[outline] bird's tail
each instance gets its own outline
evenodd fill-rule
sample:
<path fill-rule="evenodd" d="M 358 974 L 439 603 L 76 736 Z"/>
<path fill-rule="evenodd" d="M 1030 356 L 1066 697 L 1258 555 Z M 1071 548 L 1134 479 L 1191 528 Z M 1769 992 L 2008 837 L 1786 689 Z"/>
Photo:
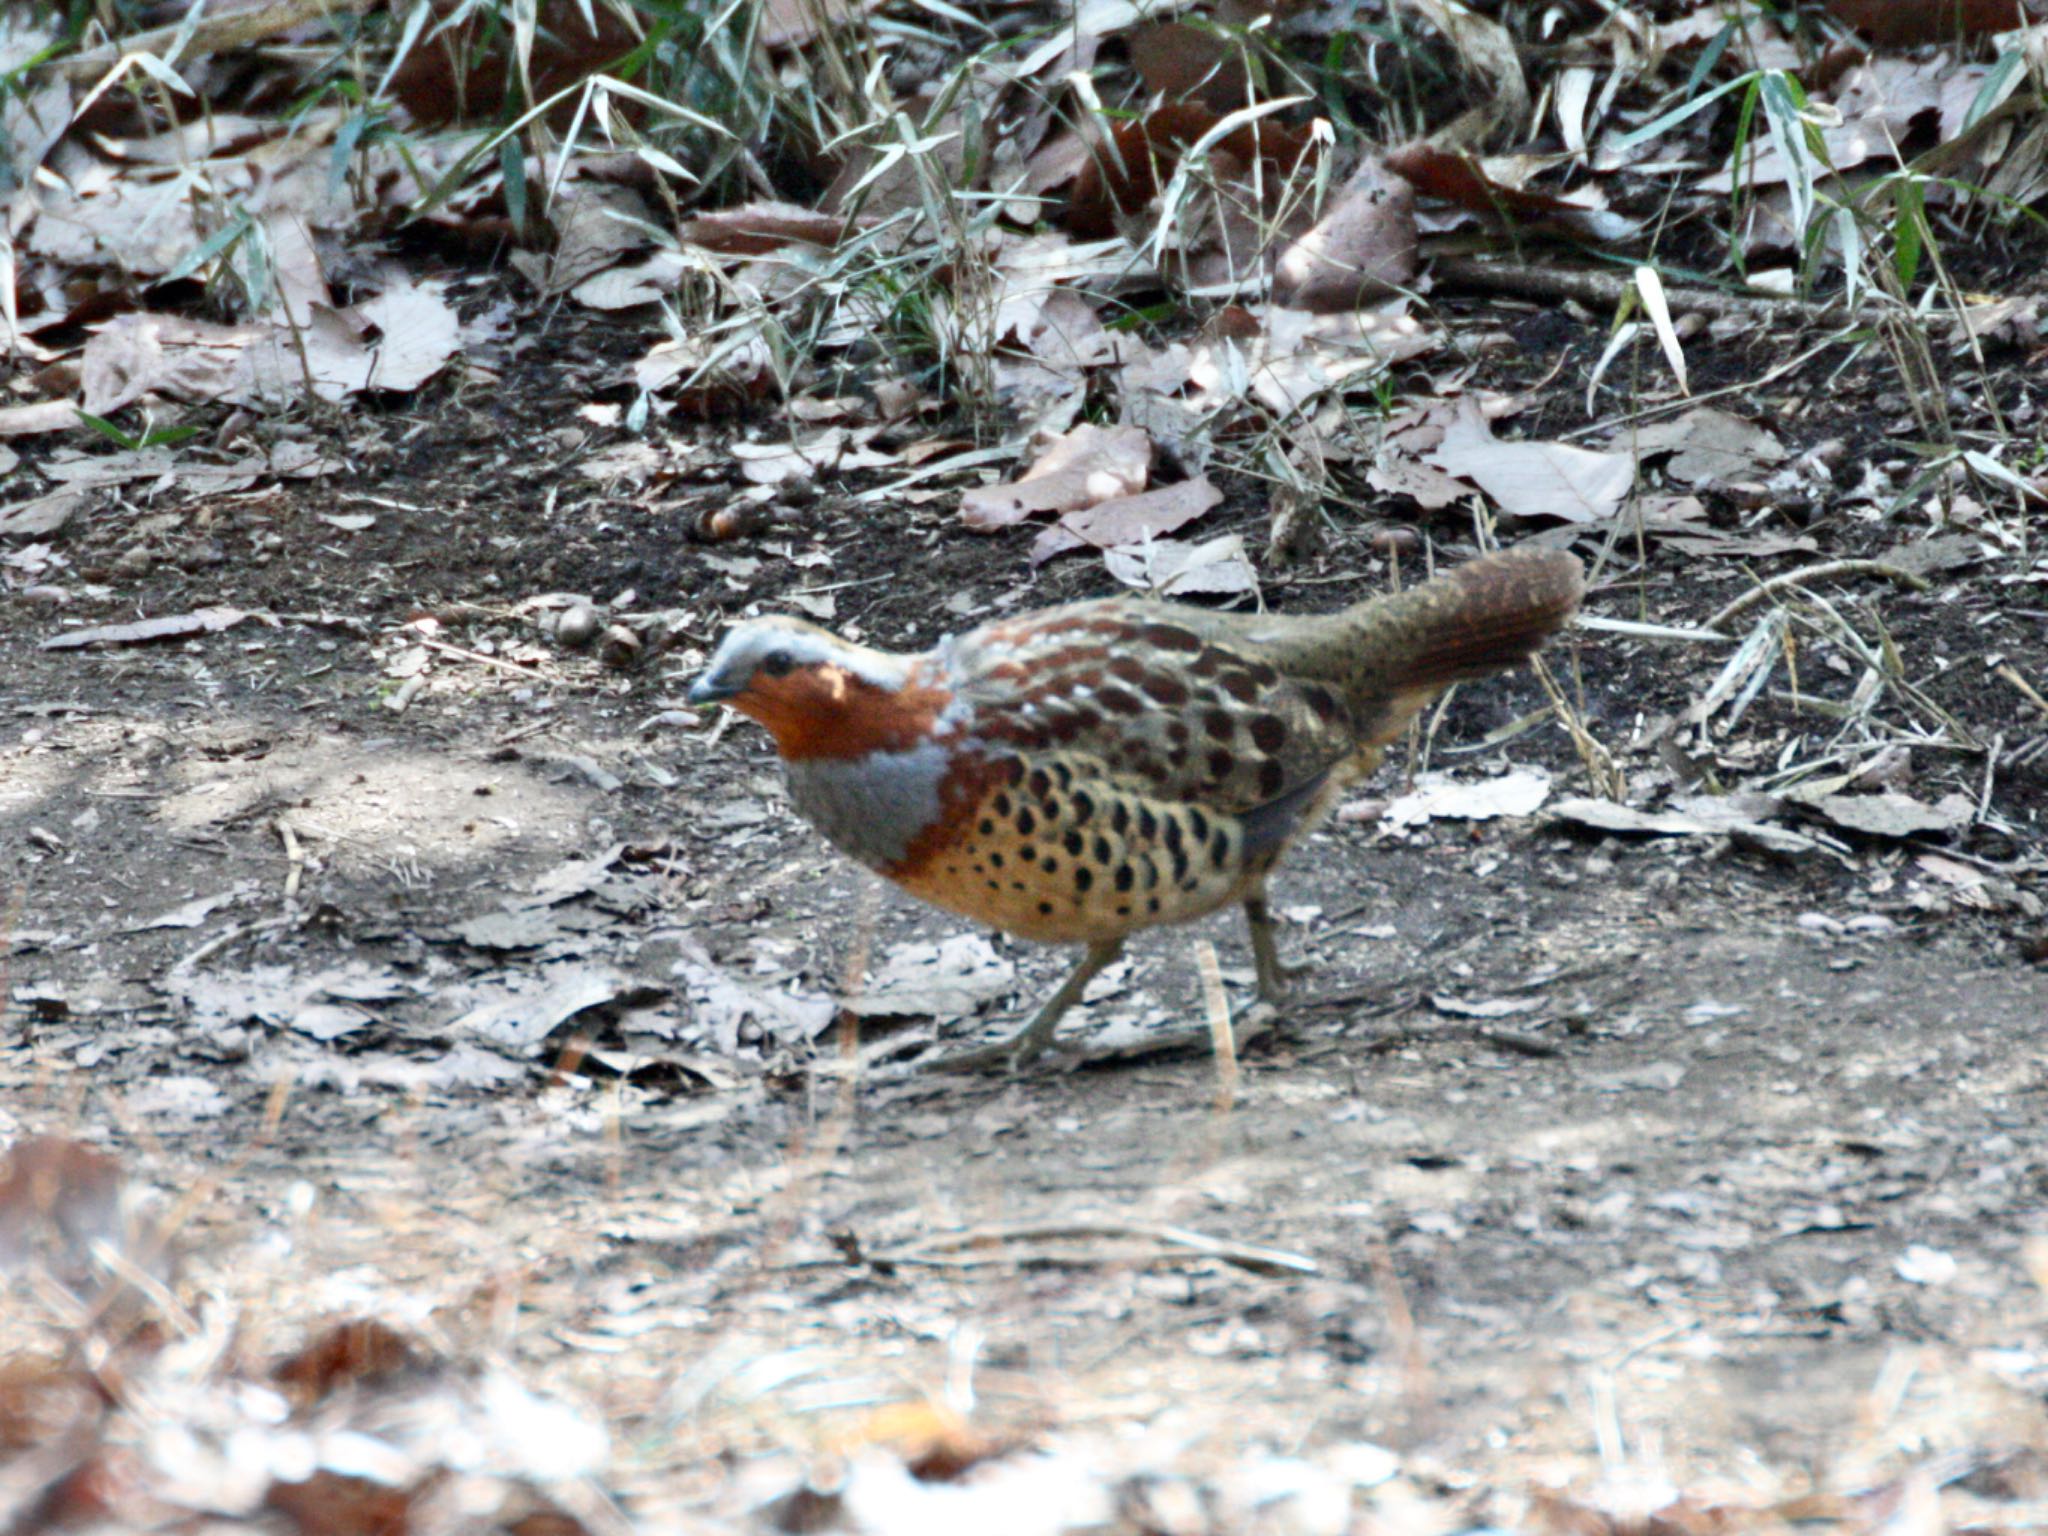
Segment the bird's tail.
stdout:
<path fill-rule="evenodd" d="M 1329 681 L 1342 688 L 1364 743 L 1390 741 L 1428 700 L 1450 684 L 1482 678 L 1524 663 L 1575 614 L 1585 591 L 1580 561 L 1564 551 L 1523 549 L 1484 556 L 1409 591 L 1370 599 L 1345 611 L 1340 643 L 1328 649 Z"/>

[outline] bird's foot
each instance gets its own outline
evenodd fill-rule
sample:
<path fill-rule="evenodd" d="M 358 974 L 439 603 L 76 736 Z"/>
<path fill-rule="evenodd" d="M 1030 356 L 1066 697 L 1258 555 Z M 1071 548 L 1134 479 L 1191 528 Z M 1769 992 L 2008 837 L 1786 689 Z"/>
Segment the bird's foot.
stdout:
<path fill-rule="evenodd" d="M 1294 991 L 1294 984 L 1314 974 L 1317 967 L 1309 961 L 1283 962 L 1274 957 L 1268 965 L 1259 967 L 1257 982 L 1258 1005 L 1278 1008 L 1286 1002 Z"/>
<path fill-rule="evenodd" d="M 989 1073 L 1017 1074 L 1054 1048 L 1052 1040 L 1035 1038 L 1033 1031 L 1027 1029 L 1011 1037 L 985 1045 L 946 1053 L 919 1063 L 919 1069 L 950 1073 Z"/>

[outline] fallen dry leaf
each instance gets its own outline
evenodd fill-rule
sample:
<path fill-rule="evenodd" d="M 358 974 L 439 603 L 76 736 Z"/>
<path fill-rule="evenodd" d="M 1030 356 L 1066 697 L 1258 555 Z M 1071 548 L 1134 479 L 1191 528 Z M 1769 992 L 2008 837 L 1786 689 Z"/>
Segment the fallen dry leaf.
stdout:
<path fill-rule="evenodd" d="M 1058 523 L 1045 530 L 1034 544 L 1031 556 L 1034 565 L 1068 550 L 1086 546 L 1109 549 L 1133 545 L 1161 537 L 1202 516 L 1223 500 L 1222 492 L 1204 477 L 1199 477 L 1099 503 L 1093 507 L 1065 514 Z"/>
<path fill-rule="evenodd" d="M 1553 442 L 1505 442 L 1495 438 L 1482 412 L 1467 398 L 1439 446 L 1427 456 L 1429 463 L 1480 486 L 1507 515 L 1532 518 L 1552 517 L 1571 522 L 1588 522 L 1612 516 L 1633 485 L 1634 463 L 1628 454 L 1598 452 Z"/>
<path fill-rule="evenodd" d="M 971 530 L 986 532 L 999 530 L 1039 513 L 1073 511 L 1142 490 L 1149 476 L 1153 454 L 1153 440 L 1141 428 L 1082 425 L 1056 436 L 1019 480 L 1012 484 L 970 489 L 961 497 L 962 518 Z"/>
<path fill-rule="evenodd" d="M 1691 410 L 1672 420 L 1617 434 L 1610 445 L 1617 451 L 1635 450 L 1644 455 L 1673 453 L 1665 473 L 1685 486 L 1735 480 L 1756 474 L 1761 468 L 1783 462 L 1788 451 L 1771 432 L 1711 405 Z"/>
<path fill-rule="evenodd" d="M 178 615 L 71 631 L 44 640 L 39 649 L 51 651 L 150 643 L 216 632 L 237 626 L 254 615 L 234 608 L 214 607 Z"/>
<path fill-rule="evenodd" d="M 1123 584 L 1163 596 L 1234 595 L 1256 592 L 1257 580 L 1240 535 L 1228 534 L 1193 546 L 1174 542 L 1154 542 L 1104 552 L 1105 566 Z"/>

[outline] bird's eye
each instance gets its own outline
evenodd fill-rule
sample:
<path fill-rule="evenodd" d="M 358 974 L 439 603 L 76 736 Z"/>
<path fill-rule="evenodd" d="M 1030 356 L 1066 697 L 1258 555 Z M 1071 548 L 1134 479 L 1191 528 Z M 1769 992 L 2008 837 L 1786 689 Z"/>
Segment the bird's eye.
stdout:
<path fill-rule="evenodd" d="M 772 677 L 778 677 L 788 674 L 795 667 L 795 659 L 788 650 L 776 650 L 767 654 L 760 663 L 760 670 L 765 674 Z"/>

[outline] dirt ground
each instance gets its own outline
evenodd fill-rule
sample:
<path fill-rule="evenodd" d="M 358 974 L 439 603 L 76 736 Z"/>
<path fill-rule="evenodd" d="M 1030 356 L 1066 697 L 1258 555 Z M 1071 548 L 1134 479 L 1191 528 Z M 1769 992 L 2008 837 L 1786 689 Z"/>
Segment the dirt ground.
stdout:
<path fill-rule="evenodd" d="M 487 1353 L 605 1422 L 608 1491 L 646 1523 L 748 1508 L 829 1448 L 885 1437 L 878 1406 L 943 1399 L 995 1445 L 1183 1476 L 1289 1530 L 1259 1480 L 1311 1463 L 1394 1494 L 1356 1452 L 1384 1447 L 1427 1516 L 1383 1503 L 1388 1530 L 1482 1526 L 1544 1484 L 1647 1510 L 1689 1494 L 1757 1505 L 1817 1488 L 1897 1499 L 1904 1470 L 1992 1497 L 2037 1497 L 2048 1352 L 2043 926 L 2047 725 L 1995 669 L 2048 680 L 2048 597 L 2024 556 L 1937 573 L 1926 593 L 1844 577 L 1841 597 L 1880 612 L 1911 677 L 1986 748 L 1917 747 L 1911 793 L 1981 803 L 1968 832 L 1771 848 L 1740 836 L 1604 836 L 1556 819 L 1336 821 L 1297 851 L 1275 886 L 1290 948 L 1319 962 L 1300 1008 L 1229 1077 L 1198 1049 L 1010 1079 L 920 1076 L 908 1065 L 933 1035 L 999 1030 L 1056 983 L 1069 957 L 1016 945 L 920 950 L 967 931 L 839 863 L 789 811 L 762 735 L 676 715 L 684 681 L 725 617 L 806 589 L 878 644 L 919 644 L 981 616 L 1109 589 L 1091 559 L 1029 569 L 1022 540 L 962 532 L 947 497 L 919 507 L 861 504 L 829 485 L 750 541 L 693 543 L 692 513 L 731 499 L 722 471 L 623 496 L 577 467 L 610 437 L 577 419 L 633 338 L 536 313 L 533 338 L 503 381 L 310 425 L 347 472 L 201 500 L 110 497 L 56 546 L 69 604 L 0 594 L 0 948 L 12 1001 L 0 1047 L 0 1138 L 60 1130 L 108 1147 L 181 1209 L 187 1283 L 238 1308 L 238 1349 L 274 1353 L 321 1317 L 373 1312 L 457 1354 Z M 1654 724 L 1701 697 L 1726 650 L 1583 630 L 1557 656 L 1593 733 L 1634 776 L 1657 772 Z M 1250 962 L 1234 919 L 1149 935 L 1071 1031 L 1199 1026 L 1198 946 L 1212 942 L 1241 1006 Z M 1881 358 L 1738 402 L 1801 450 L 1841 439 L 1840 484 L 1900 450 Z M 1512 761 L 1589 794 L 1581 762 L 1554 723 L 1470 750 L 1544 702 L 1529 675 L 1462 690 L 1436 731 L 1432 767 L 1479 779 Z M 1659 551 L 1609 562 L 1593 613 L 1691 626 L 1783 563 Z M 669 617 L 671 649 L 623 671 L 547 638 L 527 600 L 554 592 Z M 1372 536 L 1401 513 L 1334 514 L 1320 554 L 1264 591 L 1275 608 L 1333 607 L 1389 580 Z M 967 999 L 870 1019 L 856 1045 L 817 1003 L 896 959 L 936 986 L 973 970 Z M 1831 730 L 1772 692 L 1723 737 L 1721 773 L 1754 772 Z M 1529 382 L 1598 355 L 1602 327 L 1503 304 Z M 255 616 L 159 645 L 45 651 L 68 628 L 220 607 Z M 1801 514 L 1822 558 L 1875 554 L 1930 531 L 1833 515 Z M 764 422 L 658 425 L 656 441 L 716 441 Z M 1470 525 L 1434 523 L 1441 560 L 1463 557 Z M 1243 506 L 1220 523 L 1258 536 L 1264 510 Z M 1199 1529 L 1127 1510 L 1126 1529 Z M 1805 686 L 1846 694 L 1820 657 Z"/>

